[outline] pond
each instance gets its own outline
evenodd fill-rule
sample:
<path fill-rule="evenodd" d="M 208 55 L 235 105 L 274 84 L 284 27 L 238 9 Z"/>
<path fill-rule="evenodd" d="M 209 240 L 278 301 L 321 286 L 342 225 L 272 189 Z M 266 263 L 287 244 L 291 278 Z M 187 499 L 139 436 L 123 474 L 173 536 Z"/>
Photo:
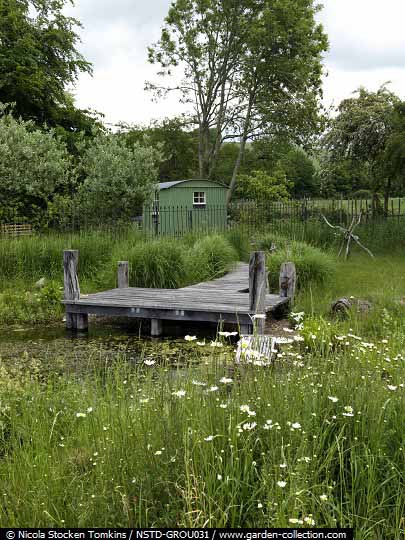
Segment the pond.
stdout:
<path fill-rule="evenodd" d="M 45 369 L 63 371 L 85 371 L 91 364 L 92 368 L 98 363 L 103 366 L 123 358 L 132 363 L 143 363 L 145 360 L 168 364 L 172 367 L 183 367 L 201 360 L 201 347 L 196 356 L 196 343 L 185 341 L 184 336 L 188 334 L 197 336 L 200 341 L 208 344 L 216 337 L 216 326 L 202 326 L 192 327 L 188 326 L 186 330 L 177 324 L 173 324 L 166 328 L 169 337 L 153 338 L 142 335 L 139 325 L 118 321 L 110 320 L 106 322 L 92 321 L 89 333 L 73 333 L 66 330 L 62 324 L 47 326 L 43 325 L 0 328 L 0 357 L 7 365 L 25 358 L 34 359 Z"/>

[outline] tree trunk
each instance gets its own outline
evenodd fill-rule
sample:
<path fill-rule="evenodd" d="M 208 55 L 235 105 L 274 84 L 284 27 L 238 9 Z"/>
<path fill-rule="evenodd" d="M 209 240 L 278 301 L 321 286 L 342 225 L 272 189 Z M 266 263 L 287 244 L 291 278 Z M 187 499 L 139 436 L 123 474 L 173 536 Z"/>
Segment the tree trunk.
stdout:
<path fill-rule="evenodd" d="M 392 181 L 388 180 L 387 181 L 384 192 L 384 218 L 387 218 L 389 213 L 389 200 L 391 189 L 391 182 Z"/>
<path fill-rule="evenodd" d="M 227 205 L 229 205 L 236 187 L 237 177 L 244 154 L 246 144 L 248 136 L 250 124 L 252 109 L 254 98 L 254 92 L 250 95 L 249 104 L 247 110 L 242 137 L 241 136 L 239 152 L 236 160 L 233 172 L 231 181 L 228 189 L 227 196 Z"/>
<path fill-rule="evenodd" d="M 210 142 L 210 138 L 209 127 L 207 123 L 203 122 L 199 128 L 199 177 L 202 179 L 206 179 L 209 177 L 210 165 L 210 150 L 209 146 Z"/>

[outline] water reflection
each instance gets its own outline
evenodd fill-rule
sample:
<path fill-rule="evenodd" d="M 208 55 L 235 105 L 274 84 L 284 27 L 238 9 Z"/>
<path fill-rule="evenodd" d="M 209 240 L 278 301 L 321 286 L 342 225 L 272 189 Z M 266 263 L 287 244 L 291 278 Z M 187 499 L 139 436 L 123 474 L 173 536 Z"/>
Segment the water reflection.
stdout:
<path fill-rule="evenodd" d="M 217 326 L 184 326 L 168 322 L 164 326 L 165 335 L 161 338 L 152 338 L 141 334 L 146 329 L 126 320 L 125 322 L 118 321 L 98 322 L 92 320 L 89 333 L 75 333 L 66 330 L 63 325 L 4 328 L 0 330 L 0 358 L 7 363 L 25 357 L 34 358 L 49 369 L 82 371 L 87 365 L 99 362 L 103 364 L 124 358 L 128 361 L 138 363 L 146 360 L 169 363 L 174 366 L 192 363 L 195 356 L 196 345 L 185 341 L 184 336 L 191 333 L 207 340 L 214 339 L 216 334 Z"/>

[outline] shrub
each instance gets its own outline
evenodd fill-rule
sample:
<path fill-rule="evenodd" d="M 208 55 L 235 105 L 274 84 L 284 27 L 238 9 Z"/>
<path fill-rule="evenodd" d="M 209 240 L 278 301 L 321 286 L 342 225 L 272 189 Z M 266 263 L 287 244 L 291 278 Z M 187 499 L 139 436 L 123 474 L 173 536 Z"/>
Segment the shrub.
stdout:
<path fill-rule="evenodd" d="M 159 151 L 150 147 L 144 147 L 136 142 L 130 147 L 126 144 L 125 139 L 112 135 L 101 134 L 94 138 L 84 151 L 81 163 L 85 175 L 85 179 L 79 190 L 79 203 L 88 220 L 94 219 L 98 221 L 100 214 L 106 219 L 111 219 L 115 221 L 118 217 L 133 216 L 144 201 L 152 196 L 157 180 L 158 163 L 161 157 Z"/>
<path fill-rule="evenodd" d="M 326 283 L 333 275 L 335 270 L 333 258 L 319 249 L 303 242 L 292 240 L 276 235 L 267 235 L 258 241 L 259 249 L 268 250 L 273 242 L 276 246 L 276 251 L 267 257 L 267 267 L 269 271 L 269 282 L 272 290 L 278 290 L 278 280 L 280 267 L 283 262 L 294 262 L 297 270 L 297 286 L 302 288 L 307 286 L 312 283 Z"/>

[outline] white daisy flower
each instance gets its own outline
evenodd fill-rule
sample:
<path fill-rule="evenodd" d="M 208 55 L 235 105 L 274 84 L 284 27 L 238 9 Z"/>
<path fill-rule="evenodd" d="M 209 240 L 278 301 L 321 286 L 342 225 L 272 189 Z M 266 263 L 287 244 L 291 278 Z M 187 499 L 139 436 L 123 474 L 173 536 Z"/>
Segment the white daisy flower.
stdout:
<path fill-rule="evenodd" d="M 172 392 L 172 396 L 173 395 L 180 398 L 185 396 L 186 395 L 186 391 L 184 390 L 177 390 L 179 391 Z"/>

